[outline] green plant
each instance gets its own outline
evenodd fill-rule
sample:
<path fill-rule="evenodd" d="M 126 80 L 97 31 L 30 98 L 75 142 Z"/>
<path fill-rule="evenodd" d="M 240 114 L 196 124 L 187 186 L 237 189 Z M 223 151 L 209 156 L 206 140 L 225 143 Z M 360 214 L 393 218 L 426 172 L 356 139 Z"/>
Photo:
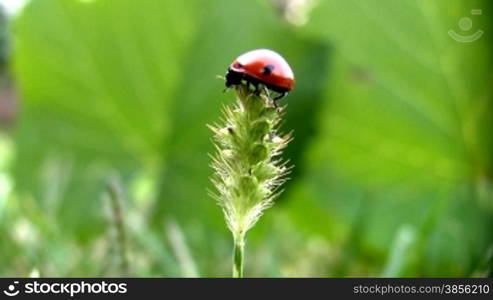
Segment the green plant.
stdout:
<path fill-rule="evenodd" d="M 290 134 L 279 136 L 277 132 L 284 107 L 276 110 L 271 99 L 266 93 L 254 94 L 248 87 L 241 85 L 236 87 L 237 101 L 234 107 L 226 107 L 221 125 L 217 124 L 209 126 L 215 134 L 214 139 L 217 152 L 213 159 L 212 166 L 216 172 L 212 180 L 217 190 L 213 195 L 223 210 L 227 225 L 233 235 L 234 241 L 233 266 L 233 277 L 243 277 L 243 268 L 245 237 L 247 231 L 255 225 L 264 210 L 272 205 L 273 201 L 280 193 L 279 187 L 286 181 L 285 176 L 289 170 L 284 161 L 278 157 L 291 138 Z"/>

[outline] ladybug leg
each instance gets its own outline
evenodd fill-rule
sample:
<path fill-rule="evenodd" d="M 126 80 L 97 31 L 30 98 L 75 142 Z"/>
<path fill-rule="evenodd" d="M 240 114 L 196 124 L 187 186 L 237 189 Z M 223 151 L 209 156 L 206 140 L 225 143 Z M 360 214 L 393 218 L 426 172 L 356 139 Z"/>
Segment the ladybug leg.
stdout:
<path fill-rule="evenodd" d="M 245 80 L 244 86 L 245 85 L 248 89 L 249 91 L 253 91 L 253 92 L 255 91 L 255 87 L 253 83 L 251 81 Z"/>
<path fill-rule="evenodd" d="M 287 95 L 289 93 L 287 92 L 283 92 L 281 93 L 272 99 L 275 103 L 276 101 L 281 99 Z"/>
<path fill-rule="evenodd" d="M 287 92 L 283 92 L 281 93 L 272 99 L 273 103 L 275 108 L 277 109 L 280 107 L 277 105 L 277 101 L 278 101 L 284 97 L 289 93 Z"/>
<path fill-rule="evenodd" d="M 259 83 L 255 81 L 250 83 L 252 84 L 253 87 L 253 90 L 254 94 L 258 96 L 260 94 Z"/>

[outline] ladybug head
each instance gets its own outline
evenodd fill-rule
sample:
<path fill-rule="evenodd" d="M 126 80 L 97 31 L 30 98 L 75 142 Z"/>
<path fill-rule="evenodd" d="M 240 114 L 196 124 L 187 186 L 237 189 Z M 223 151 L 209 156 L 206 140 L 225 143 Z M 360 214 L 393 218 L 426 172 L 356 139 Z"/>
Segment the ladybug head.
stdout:
<path fill-rule="evenodd" d="M 226 74 L 225 78 L 226 80 L 225 84 L 227 88 L 229 88 L 234 85 L 238 85 L 241 84 L 241 81 L 243 77 L 243 74 L 235 71 L 233 69 L 229 68 Z"/>

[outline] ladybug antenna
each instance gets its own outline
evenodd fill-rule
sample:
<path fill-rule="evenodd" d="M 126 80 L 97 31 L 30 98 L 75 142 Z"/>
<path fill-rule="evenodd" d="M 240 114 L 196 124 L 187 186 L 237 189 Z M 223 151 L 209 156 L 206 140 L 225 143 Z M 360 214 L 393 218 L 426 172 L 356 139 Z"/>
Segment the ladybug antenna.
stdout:
<path fill-rule="evenodd" d="M 217 79 L 226 80 L 225 76 L 220 75 L 216 75 L 215 78 Z"/>

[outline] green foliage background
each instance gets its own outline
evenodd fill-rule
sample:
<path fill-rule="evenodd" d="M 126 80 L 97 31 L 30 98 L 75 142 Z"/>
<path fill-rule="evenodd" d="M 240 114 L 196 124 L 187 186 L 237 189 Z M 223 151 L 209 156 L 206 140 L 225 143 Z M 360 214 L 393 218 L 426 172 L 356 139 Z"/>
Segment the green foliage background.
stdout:
<path fill-rule="evenodd" d="M 236 56 L 253 48 L 271 48 L 281 53 L 290 63 L 297 77 L 297 89 L 284 100 L 288 105 L 284 130 L 294 130 L 294 139 L 285 154 L 296 166 L 284 194 L 247 237 L 246 276 L 484 276 L 489 271 L 493 236 L 493 117 L 491 7 L 490 1 L 440 0 L 329 0 L 315 2 L 305 25 L 295 26 L 280 15 L 270 1 L 215 1 L 127 0 L 114 1 L 32 0 L 12 23 L 12 53 L 11 70 L 15 78 L 21 106 L 14 128 L 0 136 L 0 276 L 25 276 L 36 272 L 43 276 L 230 276 L 231 239 L 218 206 L 207 196 L 212 172 L 208 153 L 212 153 L 211 133 L 206 126 L 218 119 L 222 105 L 233 102 L 233 92 L 222 93 L 223 81 L 216 79 Z M 129 266 L 128 274 L 119 267 L 120 253 L 105 195 L 107 180 L 116 180 L 123 196 Z M 480 29 L 486 33 L 474 43 L 460 43 L 447 36 L 449 28 L 461 33 L 457 21 L 466 16 L 473 18 L 473 31 Z M 470 9 L 482 8 L 482 16 L 470 16 Z"/>

